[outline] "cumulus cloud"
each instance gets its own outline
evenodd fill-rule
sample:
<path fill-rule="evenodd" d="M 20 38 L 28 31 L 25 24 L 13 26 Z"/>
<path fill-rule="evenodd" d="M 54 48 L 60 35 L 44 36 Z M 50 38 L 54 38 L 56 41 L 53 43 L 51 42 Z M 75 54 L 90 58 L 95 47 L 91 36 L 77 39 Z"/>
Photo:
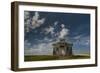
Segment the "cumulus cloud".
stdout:
<path fill-rule="evenodd" d="M 54 40 L 47 37 L 45 37 L 41 40 L 37 40 L 38 42 L 38 43 L 30 47 L 24 47 L 27 49 L 24 50 L 24 54 L 27 55 L 52 55 L 53 53 L 53 49 L 52 44 L 56 41 L 52 41 Z M 30 44 L 29 43 L 29 42 L 27 40 L 25 41 L 27 45 L 32 45 Z"/>
<path fill-rule="evenodd" d="M 49 34 L 50 32 L 51 36 L 55 36 L 57 40 L 58 39 L 61 38 L 65 38 L 65 35 L 66 37 L 69 33 L 69 29 L 65 28 L 65 25 L 63 24 L 61 24 L 61 31 L 59 32 L 54 33 L 56 32 L 54 32 L 55 28 L 56 27 L 50 26 L 48 27 L 43 30 L 45 34 Z M 55 21 L 54 24 L 57 25 L 58 23 L 58 21 Z"/>
<path fill-rule="evenodd" d="M 45 18 L 43 18 L 39 19 L 40 16 L 38 12 L 35 12 L 35 14 L 32 19 L 32 28 L 34 29 L 41 26 L 44 22 L 45 20 Z"/>
<path fill-rule="evenodd" d="M 77 40 L 81 38 L 82 36 L 83 35 L 78 35 L 73 38 L 73 39 Z"/>
<path fill-rule="evenodd" d="M 25 11 L 24 14 L 24 19 L 25 31 L 28 32 L 29 32 L 29 28 L 31 21 L 30 17 L 30 13 L 27 11 Z"/>
<path fill-rule="evenodd" d="M 83 37 L 82 35 L 79 35 L 74 37 L 76 40 L 74 43 L 74 44 L 83 45 L 83 46 L 91 44 L 90 43 L 90 37 L 88 36 Z"/>
<path fill-rule="evenodd" d="M 31 43 L 28 42 L 28 40 L 25 40 L 24 43 L 25 50 L 29 50 Z"/>
<path fill-rule="evenodd" d="M 25 50 L 25 53 L 23 54 L 28 55 L 52 55 L 53 53 L 52 43 L 40 43 L 36 45 L 35 45 L 29 50 Z"/>
<path fill-rule="evenodd" d="M 49 42 L 53 41 L 53 39 L 48 39 L 50 38 L 46 37 L 45 36 L 44 41 L 48 41 Z"/>
<path fill-rule="evenodd" d="M 34 16 L 32 17 L 30 17 L 30 14 L 27 10 L 26 12 L 25 10 L 24 15 L 25 23 L 24 21 L 25 27 L 25 31 L 28 32 L 30 31 L 30 27 L 32 29 L 34 29 L 41 26 L 45 21 L 45 18 L 40 18 L 40 16 L 38 12 L 35 12 Z"/>
<path fill-rule="evenodd" d="M 28 32 L 29 32 L 29 28 L 31 24 L 31 21 L 29 17 L 27 20 L 26 18 L 24 25 L 25 23 L 25 31 Z"/>
<path fill-rule="evenodd" d="M 54 23 L 55 27 L 58 23 L 58 21 L 55 21 Z"/>
<path fill-rule="evenodd" d="M 60 35 L 59 38 L 64 38 L 67 34 L 68 36 L 68 32 L 69 30 L 64 28 L 60 31 Z"/>
<path fill-rule="evenodd" d="M 53 35 L 56 37 L 58 37 L 60 33 L 58 32 L 57 32 Z"/>
<path fill-rule="evenodd" d="M 58 23 L 58 21 L 55 21 L 53 24 L 54 26 L 48 26 L 50 27 L 45 28 L 42 32 L 46 34 L 47 34 L 51 33 L 49 34 L 54 35 L 57 33 L 54 32 L 55 28 L 56 27 L 53 27 L 57 25 Z"/>
<path fill-rule="evenodd" d="M 30 45 L 32 44 L 27 41 L 29 40 L 25 40 L 25 45 Z"/>
<path fill-rule="evenodd" d="M 39 13 L 37 12 L 36 11 L 33 17 L 33 20 L 36 21 L 39 19 Z"/>
<path fill-rule="evenodd" d="M 60 27 L 65 28 L 65 25 L 63 24 L 60 25 L 62 26 Z"/>
<path fill-rule="evenodd" d="M 69 34 L 69 29 L 65 28 L 65 25 L 63 24 L 61 24 L 62 29 L 61 30 L 59 36 L 59 38 L 63 38 Z"/>
<path fill-rule="evenodd" d="M 24 19 L 28 19 L 30 14 L 28 13 L 30 12 L 26 11 L 24 13 Z"/>
<path fill-rule="evenodd" d="M 48 33 L 53 34 L 54 32 L 54 27 L 50 26 L 49 27 L 44 29 L 45 33 L 46 34 L 50 34 Z"/>

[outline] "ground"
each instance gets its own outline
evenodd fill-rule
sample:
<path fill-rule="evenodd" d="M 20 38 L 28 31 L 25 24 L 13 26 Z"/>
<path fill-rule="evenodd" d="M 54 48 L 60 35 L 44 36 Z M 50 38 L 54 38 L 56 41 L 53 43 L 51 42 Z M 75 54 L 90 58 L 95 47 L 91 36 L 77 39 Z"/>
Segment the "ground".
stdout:
<path fill-rule="evenodd" d="M 30 55 L 29 56 L 25 56 L 24 62 L 25 61 L 38 61 L 51 60 L 61 60 L 74 59 L 86 59 L 91 57 L 88 55 L 76 55 L 68 57 L 67 56 L 61 57 L 63 56 L 58 56 L 46 55 L 32 55 L 34 56 Z"/>

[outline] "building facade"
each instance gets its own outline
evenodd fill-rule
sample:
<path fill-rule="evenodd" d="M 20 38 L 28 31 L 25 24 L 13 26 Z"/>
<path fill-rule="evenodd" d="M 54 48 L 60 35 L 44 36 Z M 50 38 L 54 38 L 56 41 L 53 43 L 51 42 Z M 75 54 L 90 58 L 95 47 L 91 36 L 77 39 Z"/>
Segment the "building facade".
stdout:
<path fill-rule="evenodd" d="M 56 43 L 53 44 L 53 55 L 62 56 L 72 56 L 73 52 L 72 54 L 72 44 L 66 42 L 65 39 L 60 39 L 60 41 Z"/>

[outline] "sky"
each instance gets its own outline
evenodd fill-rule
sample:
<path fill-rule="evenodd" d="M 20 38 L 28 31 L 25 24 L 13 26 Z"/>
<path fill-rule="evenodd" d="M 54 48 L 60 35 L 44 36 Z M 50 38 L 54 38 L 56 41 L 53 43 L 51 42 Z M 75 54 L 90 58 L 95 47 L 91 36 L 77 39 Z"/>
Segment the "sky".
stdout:
<path fill-rule="evenodd" d="M 72 13 L 68 13 L 52 12 L 47 12 L 31 11 L 24 11 L 24 54 L 27 55 L 52 55 L 53 49 L 52 44 L 58 41 L 59 41 L 59 39 L 63 38 L 67 41 L 65 42 L 71 43 L 73 44 L 72 48 L 73 50 L 73 54 L 89 54 L 90 52 L 90 14 L 86 14 Z"/>

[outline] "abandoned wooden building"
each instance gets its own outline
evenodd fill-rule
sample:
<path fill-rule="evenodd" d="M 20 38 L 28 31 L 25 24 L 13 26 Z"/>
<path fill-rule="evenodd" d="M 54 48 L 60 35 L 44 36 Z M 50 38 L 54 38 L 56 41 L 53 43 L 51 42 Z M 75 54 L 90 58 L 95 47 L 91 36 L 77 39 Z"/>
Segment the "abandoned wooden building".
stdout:
<path fill-rule="evenodd" d="M 62 56 L 72 56 L 72 44 L 66 42 L 65 39 L 60 39 L 60 41 L 56 43 L 53 44 L 53 55 Z"/>

